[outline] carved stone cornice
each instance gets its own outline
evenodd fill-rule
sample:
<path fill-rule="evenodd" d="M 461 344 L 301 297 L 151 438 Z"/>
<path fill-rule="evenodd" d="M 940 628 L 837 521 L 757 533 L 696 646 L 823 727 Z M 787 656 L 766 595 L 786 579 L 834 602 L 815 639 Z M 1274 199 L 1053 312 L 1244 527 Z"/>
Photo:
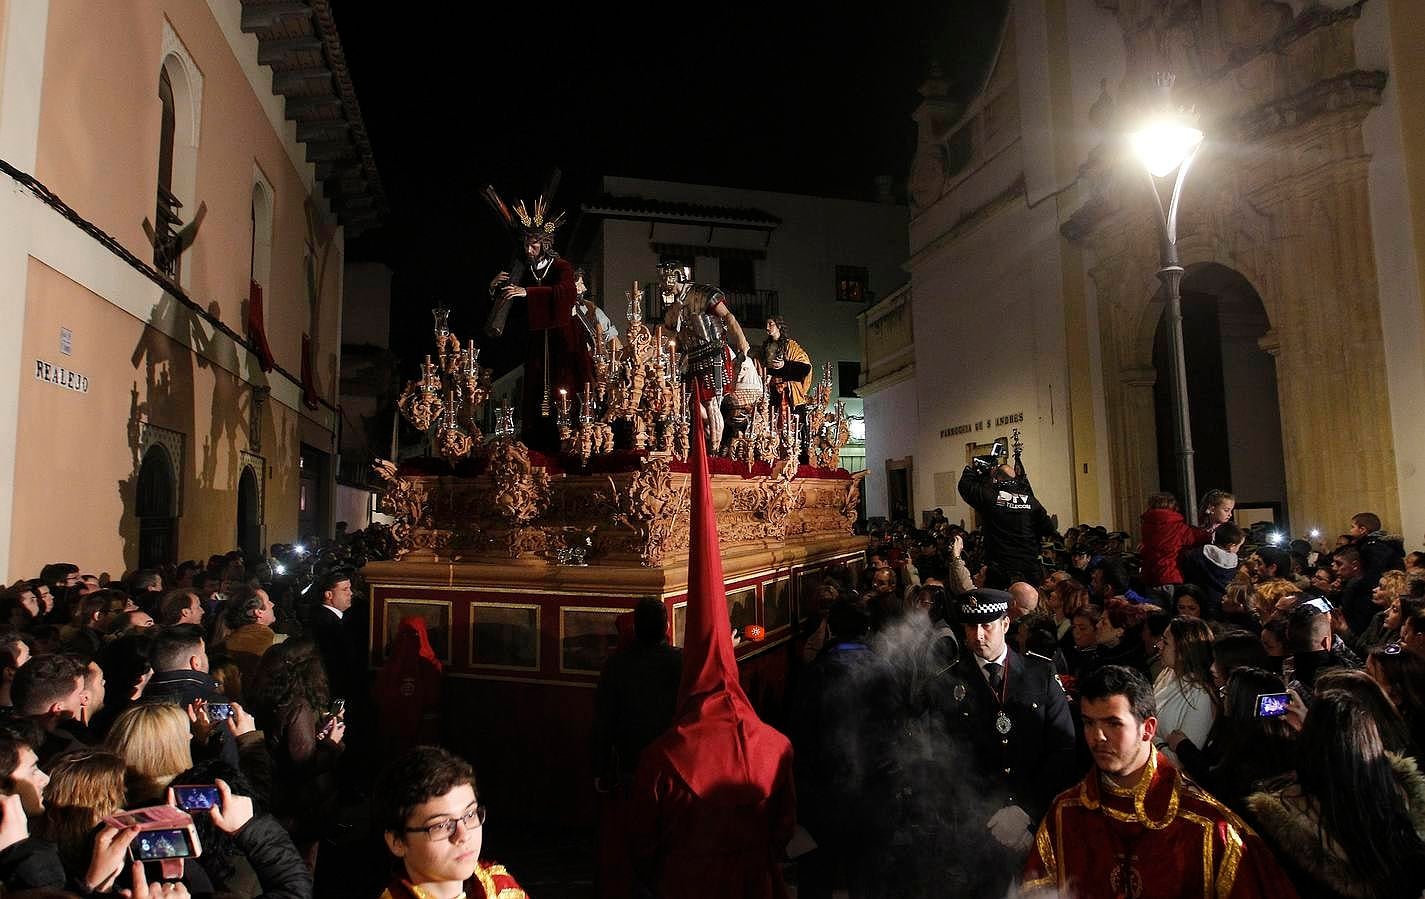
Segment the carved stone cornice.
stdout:
<path fill-rule="evenodd" d="M 1351 113 L 1359 121 L 1380 103 L 1388 77 L 1385 71 L 1357 70 L 1317 82 L 1295 95 L 1265 104 L 1236 116 L 1225 130 L 1228 138 L 1243 141 L 1260 141 L 1278 133 L 1296 128 L 1317 117 L 1342 112 Z"/>

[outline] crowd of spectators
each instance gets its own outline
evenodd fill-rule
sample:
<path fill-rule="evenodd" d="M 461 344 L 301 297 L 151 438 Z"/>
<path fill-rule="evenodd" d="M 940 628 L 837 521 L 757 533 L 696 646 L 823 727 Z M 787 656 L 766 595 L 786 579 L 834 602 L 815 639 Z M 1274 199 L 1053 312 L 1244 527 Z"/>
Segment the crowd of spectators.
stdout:
<path fill-rule="evenodd" d="M 799 822 L 816 850 L 800 854 L 799 895 L 924 893 L 932 884 L 969 896 L 1011 879 L 1054 792 L 1093 769 L 1078 692 L 1142 677 L 1155 726 L 1143 730 L 1158 756 L 1242 821 L 1252 845 L 1265 846 L 1301 897 L 1415 897 L 1425 886 L 1425 781 L 1416 764 L 1425 743 L 1425 556 L 1384 531 L 1376 514 L 1360 513 L 1337 539 L 1298 539 L 1233 523 L 1233 497 L 1214 491 L 1189 522 L 1168 495 L 1152 497 L 1138 536 L 1082 524 L 1042 540 L 1038 576 L 986 591 L 990 564 L 981 535 L 937 516 L 920 529 L 904 524 L 874 530 L 864 564 L 831 571 L 802 597 L 815 611 L 797 645 L 784 724 L 794 742 Z M 389 662 L 373 685 L 367 670 L 365 622 L 358 575 L 346 564 L 380 552 L 379 538 L 356 537 L 318 547 L 282 547 L 252 564 L 238 553 L 112 578 L 58 562 L 0 594 L 0 875 L 7 890 L 46 889 L 78 894 L 320 896 L 322 850 L 350 817 L 348 784 L 371 785 L 367 765 L 378 756 L 404 753 L 360 804 L 396 865 L 384 895 L 523 895 L 506 870 L 478 860 L 485 817 L 469 764 L 441 749 L 411 746 L 440 736 L 429 710 L 442 673 L 419 621 L 403 622 Z M 649 601 L 635 613 L 635 645 L 613 657 L 598 692 L 594 738 L 596 786 L 612 797 L 627 788 L 642 747 L 664 730 L 681 668 L 662 603 Z M 982 822 L 980 758 L 1002 741 L 945 752 L 968 681 L 940 677 L 974 656 L 1000 702 L 1041 669 L 1054 689 L 1032 695 L 1069 712 L 1040 731 L 1005 718 L 1005 750 L 1049 791 L 1011 796 Z M 190 812 L 200 852 L 176 876 L 162 861 L 131 862 L 137 830 L 115 815 L 177 802 L 175 787 L 211 787 L 211 807 Z M 1025 672 L 991 673 L 997 612 L 965 622 L 990 597 L 1003 597 L 1005 637 Z"/>
<path fill-rule="evenodd" d="M 365 614 L 351 615 L 358 564 L 387 550 L 380 530 L 317 544 L 278 546 L 263 560 L 247 560 L 239 552 L 113 577 L 57 562 L 0 593 L 0 879 L 8 891 L 49 890 L 78 895 L 303 897 L 352 894 L 338 865 L 320 866 L 318 853 L 356 819 L 361 836 L 370 839 L 369 814 L 402 817 L 391 851 L 400 858 L 476 851 L 460 881 L 489 882 L 488 866 L 475 867 L 484 808 L 477 806 L 470 767 L 451 755 L 408 755 L 394 765 L 382 786 L 387 807 L 371 804 L 365 744 L 378 743 L 381 717 L 372 704 L 366 657 Z M 134 824 L 146 808 L 175 806 L 191 815 L 192 830 L 166 819 L 164 831 Z M 428 807 L 454 801 L 454 826 Z M 192 800 L 187 787 L 206 787 L 206 800 Z M 405 829 L 418 812 L 421 834 Z M 382 884 L 374 879 L 367 894 L 375 897 Z"/>
<path fill-rule="evenodd" d="M 1021 653 L 1052 662 L 1075 715 L 1079 772 L 1090 770 L 1075 686 L 1112 665 L 1137 671 L 1152 684 L 1158 722 L 1153 740 L 1161 754 L 1260 833 L 1302 897 L 1416 897 L 1425 883 L 1425 781 L 1416 765 L 1425 746 L 1425 552 L 1406 553 L 1402 538 L 1385 533 L 1377 514 L 1358 513 L 1339 537 L 1298 539 L 1261 527 L 1245 531 L 1232 522 L 1234 497 L 1214 490 L 1189 523 L 1170 494 L 1152 496 L 1136 542 L 1128 533 L 1082 524 L 1043 540 L 1039 582 L 1009 585 L 1009 640 Z M 936 515 L 923 529 L 902 525 L 874 528 L 865 570 L 828 577 L 811 600 L 823 610 L 806 634 L 803 657 L 811 672 L 826 665 L 829 651 L 853 641 L 890 656 L 902 648 L 876 636 L 915 620 L 926 639 L 955 640 L 954 598 L 983 585 L 987 567 L 979 535 Z M 797 746 L 803 809 L 827 799 L 850 801 L 813 769 L 827 754 L 825 733 Z M 885 708 L 848 710 L 844 720 L 862 722 Z M 862 657 L 841 654 L 831 665 L 861 664 Z"/>

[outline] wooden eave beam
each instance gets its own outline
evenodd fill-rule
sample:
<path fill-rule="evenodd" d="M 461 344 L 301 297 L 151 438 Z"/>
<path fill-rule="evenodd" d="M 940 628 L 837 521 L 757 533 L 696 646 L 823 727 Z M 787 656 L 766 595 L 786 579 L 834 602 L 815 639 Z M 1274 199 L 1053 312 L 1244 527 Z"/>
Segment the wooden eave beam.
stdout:
<path fill-rule="evenodd" d="M 341 114 L 342 106 L 340 98 L 334 95 L 311 95 L 309 96 L 294 96 L 286 98 L 285 114 L 287 118 L 298 121 L 334 113 Z"/>
<path fill-rule="evenodd" d="M 320 51 L 323 45 L 319 37 L 314 36 L 306 37 L 275 39 L 260 39 L 258 51 L 258 62 L 262 65 L 272 65 L 285 61 L 289 54 L 306 51 Z"/>
<path fill-rule="evenodd" d="M 325 85 L 329 90 L 333 89 L 331 72 L 326 67 L 314 67 L 273 73 L 273 90 L 275 94 L 285 95 L 311 89 L 310 85 L 316 83 Z"/>
<path fill-rule="evenodd" d="M 282 21 L 291 18 L 311 18 L 312 8 L 303 0 L 268 0 L 268 2 L 254 2 L 243 0 L 240 29 L 245 33 L 253 33 L 278 27 Z"/>
<path fill-rule="evenodd" d="M 355 157 L 356 151 L 350 140 L 318 140 L 306 143 L 308 161 L 312 162 L 337 160 Z"/>
<path fill-rule="evenodd" d="M 350 131 L 350 126 L 344 119 L 326 119 L 324 120 L 299 120 L 296 124 L 296 141 L 303 143 L 315 140 L 338 138 L 346 135 Z"/>
<path fill-rule="evenodd" d="M 317 180 L 324 182 L 328 181 L 335 177 L 351 178 L 364 177 L 364 168 L 359 160 L 326 160 L 316 164 L 315 172 Z"/>

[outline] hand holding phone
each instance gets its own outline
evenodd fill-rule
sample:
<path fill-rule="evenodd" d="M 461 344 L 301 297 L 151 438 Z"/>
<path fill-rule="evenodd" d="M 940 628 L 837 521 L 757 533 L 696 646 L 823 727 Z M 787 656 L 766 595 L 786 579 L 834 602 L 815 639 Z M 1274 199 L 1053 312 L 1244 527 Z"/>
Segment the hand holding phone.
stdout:
<path fill-rule="evenodd" d="M 231 714 L 226 723 L 229 732 L 236 738 L 255 730 L 255 721 L 252 716 L 244 710 L 240 704 L 233 702 L 231 706 Z"/>
<path fill-rule="evenodd" d="M 219 796 L 219 803 L 211 809 L 212 820 L 224 833 L 233 834 L 242 829 L 254 816 L 254 802 L 250 797 L 233 794 L 228 784 L 220 779 L 215 779 L 215 786 Z"/>
<path fill-rule="evenodd" d="M 28 823 L 20 795 L 18 793 L 0 797 L 0 852 L 20 842 L 28 837 Z"/>
<path fill-rule="evenodd" d="M 331 701 L 328 710 L 318 731 L 318 740 L 330 740 L 334 743 L 340 743 L 344 734 L 345 726 L 344 718 L 345 712 L 345 699 L 337 698 Z"/>
<path fill-rule="evenodd" d="M 110 892 L 116 879 L 125 867 L 130 845 L 139 831 L 137 826 L 118 828 L 106 823 L 95 834 L 89 867 L 83 879 L 84 884 L 93 894 Z"/>
<path fill-rule="evenodd" d="M 103 823 L 117 829 L 137 828 L 137 832 L 128 847 L 130 857 L 136 861 L 164 861 L 165 877 L 174 867 L 171 862 L 187 858 L 197 858 L 201 853 L 201 845 L 190 815 L 172 805 L 160 805 L 122 812 L 104 819 Z"/>
<path fill-rule="evenodd" d="M 1294 731 L 1299 733 L 1303 726 L 1308 711 L 1308 707 L 1303 700 L 1297 686 L 1288 686 L 1288 692 L 1290 700 L 1287 712 L 1283 718 Z"/>
<path fill-rule="evenodd" d="M 193 738 L 198 744 L 206 743 L 212 733 L 213 725 L 207 709 L 207 703 L 201 699 L 197 699 L 184 708 L 189 718 Z"/>

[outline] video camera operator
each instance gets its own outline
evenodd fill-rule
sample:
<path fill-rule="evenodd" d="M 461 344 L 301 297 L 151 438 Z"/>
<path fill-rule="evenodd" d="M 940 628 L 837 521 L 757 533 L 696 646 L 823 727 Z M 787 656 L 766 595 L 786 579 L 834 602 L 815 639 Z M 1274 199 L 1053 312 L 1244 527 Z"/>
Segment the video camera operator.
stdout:
<path fill-rule="evenodd" d="M 984 535 L 984 559 L 989 568 L 985 586 L 1003 590 L 1018 580 L 1037 585 L 1043 578 L 1040 556 L 1040 538 L 1054 534 L 1055 526 L 1044 508 L 1035 496 L 1021 464 L 1004 464 L 1004 440 L 997 440 L 990 454 L 976 457 L 964 470 L 958 484 L 959 495 L 979 514 Z"/>

